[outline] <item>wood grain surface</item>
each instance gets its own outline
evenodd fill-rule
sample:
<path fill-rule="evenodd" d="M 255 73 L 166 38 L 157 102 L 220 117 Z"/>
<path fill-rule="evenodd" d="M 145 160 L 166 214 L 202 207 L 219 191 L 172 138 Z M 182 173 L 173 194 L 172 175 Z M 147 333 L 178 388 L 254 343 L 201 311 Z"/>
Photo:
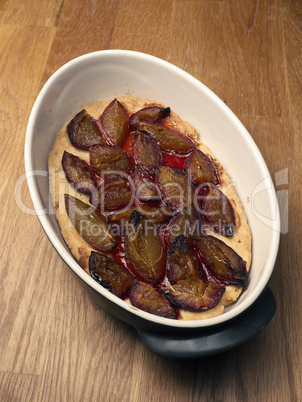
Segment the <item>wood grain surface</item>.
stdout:
<path fill-rule="evenodd" d="M 293 402 L 302 400 L 302 248 L 302 189 L 301 185 L 302 133 L 302 0 L 76 0 L 0 0 L 0 235 L 0 401 L 272 401 Z M 217 94 L 232 109 L 252 135 L 264 157 L 275 183 L 281 207 L 282 229 L 279 255 L 270 285 L 277 302 L 276 314 L 268 326 L 249 342 L 223 354 L 194 360 L 176 360 L 155 356 L 144 347 L 135 329 L 116 319 L 97 307 L 79 286 L 46 237 L 34 213 L 24 177 L 23 155 L 26 126 L 32 106 L 42 86 L 55 70 L 74 57 L 92 51 L 117 48 L 141 51 L 160 57 L 180 67 L 200 80 Z"/>

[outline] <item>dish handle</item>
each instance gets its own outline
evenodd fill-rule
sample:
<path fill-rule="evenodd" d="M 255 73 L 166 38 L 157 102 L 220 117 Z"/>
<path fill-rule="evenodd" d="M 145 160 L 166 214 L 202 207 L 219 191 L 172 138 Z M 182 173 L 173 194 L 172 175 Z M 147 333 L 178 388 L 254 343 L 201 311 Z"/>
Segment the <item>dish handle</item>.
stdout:
<path fill-rule="evenodd" d="M 166 332 L 155 332 L 143 329 L 136 328 L 143 342 L 148 349 L 155 354 L 166 357 L 179 358 L 196 358 L 220 353 L 228 350 L 245 342 L 254 336 L 264 328 L 271 321 L 276 309 L 276 304 L 274 295 L 268 286 L 251 307 L 237 318 L 226 324 L 205 329 L 201 328 L 198 332 L 192 332 L 186 335 L 177 335 Z"/>

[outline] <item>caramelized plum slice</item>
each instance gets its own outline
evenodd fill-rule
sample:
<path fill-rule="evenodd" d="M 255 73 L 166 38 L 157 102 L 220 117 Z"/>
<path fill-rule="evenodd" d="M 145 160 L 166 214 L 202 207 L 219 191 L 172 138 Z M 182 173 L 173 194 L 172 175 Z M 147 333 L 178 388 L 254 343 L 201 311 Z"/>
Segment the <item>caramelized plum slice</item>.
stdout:
<path fill-rule="evenodd" d="M 70 220 L 76 229 L 86 242 L 96 249 L 102 251 L 108 251 L 113 249 L 117 245 L 118 241 L 110 234 L 110 228 L 107 224 L 105 217 L 97 210 L 91 206 L 72 196 L 65 194 L 65 207 Z"/>
<path fill-rule="evenodd" d="M 114 223 L 127 220 L 129 221 L 132 211 L 136 210 L 145 218 L 149 220 L 153 224 L 161 224 L 167 221 L 173 214 L 173 210 L 166 206 L 160 206 L 162 207 L 156 206 L 143 204 L 132 208 L 129 208 L 125 210 L 111 214 L 107 216 L 108 221 Z"/>
<path fill-rule="evenodd" d="M 144 131 L 148 133 L 158 143 L 161 150 L 168 153 L 188 154 L 190 152 L 195 148 L 193 141 L 188 137 L 182 133 L 176 130 L 166 126 L 159 124 L 139 121 L 137 126 L 140 131 Z"/>
<path fill-rule="evenodd" d="M 128 153 L 117 146 L 99 145 L 93 147 L 89 149 L 90 158 L 90 162 L 91 166 L 95 173 L 102 176 L 106 179 L 115 175 L 120 175 L 127 174 L 131 171 L 132 163 L 131 158 Z"/>
<path fill-rule="evenodd" d="M 160 237 L 157 233 L 155 229 L 148 220 L 144 219 L 135 209 L 131 215 L 128 229 L 125 238 L 125 258 L 130 270 L 135 276 L 144 281 L 151 284 L 157 284 L 163 280 L 166 266 L 164 245 Z"/>
<path fill-rule="evenodd" d="M 161 224 L 167 221 L 173 215 L 174 211 L 169 207 L 164 205 L 156 206 L 155 206 L 144 204 L 140 205 L 136 208 L 139 213 L 149 220 L 154 224 Z"/>
<path fill-rule="evenodd" d="M 121 298 L 125 298 L 128 294 L 131 286 L 133 282 L 134 278 L 126 269 L 126 268 L 114 260 L 105 255 L 92 251 L 89 260 L 89 270 L 92 278 L 107 289 L 117 296 Z"/>
<path fill-rule="evenodd" d="M 179 169 L 166 166 L 160 166 L 157 172 L 157 180 L 163 199 L 167 205 L 174 209 L 179 210 L 192 203 L 194 198 L 194 188 L 191 183 L 188 177 L 183 171 Z"/>
<path fill-rule="evenodd" d="M 121 210 L 127 207 L 131 204 L 133 197 L 128 181 L 120 177 L 114 177 L 100 185 L 97 190 L 92 193 L 90 197 L 90 203 L 93 205 L 105 214 L 110 212 L 117 211 Z"/>
<path fill-rule="evenodd" d="M 206 155 L 201 151 L 197 149 L 195 149 L 188 158 L 185 164 L 185 169 L 188 175 L 191 179 L 194 185 L 198 186 L 203 183 L 209 182 L 217 185 L 219 182 L 217 170 L 214 163 L 210 157 Z"/>
<path fill-rule="evenodd" d="M 211 309 L 215 307 L 219 302 L 225 290 L 225 288 L 213 282 L 207 283 L 199 279 L 194 280 L 192 279 L 184 279 L 169 287 L 164 288 L 163 292 L 170 301 L 177 306 L 188 310 L 197 311 L 203 311 Z"/>
<path fill-rule="evenodd" d="M 143 121 L 147 122 L 158 123 L 162 122 L 170 113 L 170 107 L 164 108 L 157 106 L 150 106 L 140 110 L 131 116 L 129 120 L 129 126 L 131 131 L 134 131 L 137 127 L 139 121 Z"/>
<path fill-rule="evenodd" d="M 105 144 L 105 140 L 102 136 L 97 124 L 96 123 L 93 118 L 89 115 L 85 109 L 83 109 L 71 120 L 67 127 L 67 130 L 70 141 L 74 146 L 80 149 L 87 150 L 92 146 L 98 144 Z"/>
<path fill-rule="evenodd" d="M 208 225 L 211 230 L 215 233 L 220 234 L 224 236 L 229 237 L 233 236 L 236 230 L 235 214 L 232 206 L 228 198 L 215 185 L 210 183 L 207 183 L 198 189 L 198 204 L 203 222 Z"/>
<path fill-rule="evenodd" d="M 166 234 L 167 242 L 171 245 L 176 238 L 181 235 L 188 236 L 197 236 L 202 233 L 202 222 L 199 214 L 194 205 L 195 204 L 190 204 L 181 211 L 174 215 L 168 224 L 166 228 Z"/>
<path fill-rule="evenodd" d="M 135 162 L 141 166 L 149 175 L 154 175 L 156 168 L 162 164 L 162 154 L 159 146 L 155 140 L 148 134 L 138 130 L 134 138 L 133 145 L 133 149 Z"/>
<path fill-rule="evenodd" d="M 157 291 L 150 285 L 144 282 L 135 279 L 132 285 L 130 290 L 129 297 L 131 304 L 140 309 L 149 313 L 168 318 L 176 319 L 176 313 L 174 309 L 163 295 Z"/>
<path fill-rule="evenodd" d="M 130 132 L 128 125 L 129 117 L 128 113 L 124 106 L 115 98 L 106 108 L 102 114 L 99 121 L 104 136 L 109 144 L 114 145 L 122 146 L 126 140 Z"/>
<path fill-rule="evenodd" d="M 193 238 L 189 239 L 190 243 L 193 247 L 203 266 L 203 269 L 208 278 L 224 286 L 231 285 L 239 287 L 243 287 L 247 284 L 248 275 L 246 269 L 246 262 L 230 247 L 220 240 L 212 236 L 207 235 L 203 235 L 197 238 Z"/>
<path fill-rule="evenodd" d="M 133 188 L 135 195 L 139 200 L 146 201 L 159 201 L 160 198 L 156 183 L 152 182 L 143 170 L 139 165 L 136 165 L 134 170 L 132 173 L 131 177 Z"/>
<path fill-rule="evenodd" d="M 66 177 L 69 183 L 75 188 L 80 191 L 85 193 L 89 193 L 93 191 L 96 184 L 92 176 L 90 171 L 90 167 L 88 163 L 76 156 L 66 151 L 65 150 L 62 159 L 62 166 Z"/>
<path fill-rule="evenodd" d="M 168 258 L 168 266 L 167 268 L 168 278 L 172 284 L 185 279 L 193 279 L 195 280 L 199 278 L 199 264 L 196 258 L 195 259 L 195 254 L 186 237 L 180 234 L 174 241 L 169 251 Z"/>

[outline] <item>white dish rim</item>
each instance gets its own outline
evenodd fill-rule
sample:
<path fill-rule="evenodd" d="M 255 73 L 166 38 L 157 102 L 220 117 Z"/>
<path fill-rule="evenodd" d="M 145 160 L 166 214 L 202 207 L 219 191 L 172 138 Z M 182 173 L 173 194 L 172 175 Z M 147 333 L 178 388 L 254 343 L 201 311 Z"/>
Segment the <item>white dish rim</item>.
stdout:
<path fill-rule="evenodd" d="M 33 164 L 32 144 L 34 132 L 33 131 L 34 123 L 39 112 L 39 107 L 49 88 L 60 76 L 63 73 L 74 64 L 92 58 L 113 57 L 117 56 L 130 57 L 134 57 L 160 65 L 165 69 L 169 70 L 175 74 L 179 74 L 183 78 L 191 81 L 215 101 L 218 107 L 232 119 L 244 136 L 248 136 L 249 143 L 253 150 L 257 155 L 258 160 L 264 173 L 264 177 L 270 177 L 270 173 L 260 152 L 252 138 L 243 125 L 235 115 L 224 102 L 207 87 L 198 80 L 180 68 L 166 61 L 151 55 L 130 50 L 124 50 L 114 49 L 112 50 L 103 50 L 82 55 L 70 61 L 65 64 L 52 74 L 41 90 L 33 106 L 29 119 L 26 134 L 24 155 L 26 176 L 29 190 L 33 205 L 40 222 L 44 230 L 55 249 L 65 262 L 74 272 L 77 276 L 97 292 L 119 306 L 137 316 L 148 321 L 169 327 L 180 328 L 205 328 L 226 323 L 242 313 L 255 302 L 265 288 L 272 274 L 278 250 L 280 237 L 280 218 L 275 190 L 272 188 L 270 192 L 270 201 L 277 209 L 277 214 L 272 229 L 272 236 L 271 249 L 266 264 L 271 269 L 267 269 L 252 294 L 234 309 L 226 312 L 219 316 L 203 320 L 191 320 L 187 321 L 179 320 L 173 320 L 153 315 L 138 309 L 128 304 L 111 293 L 100 285 L 87 274 L 74 259 L 71 254 L 67 252 L 61 241 L 57 236 L 53 227 L 47 215 L 43 212 L 45 208 L 41 199 L 35 176 L 33 173 L 35 168 Z"/>

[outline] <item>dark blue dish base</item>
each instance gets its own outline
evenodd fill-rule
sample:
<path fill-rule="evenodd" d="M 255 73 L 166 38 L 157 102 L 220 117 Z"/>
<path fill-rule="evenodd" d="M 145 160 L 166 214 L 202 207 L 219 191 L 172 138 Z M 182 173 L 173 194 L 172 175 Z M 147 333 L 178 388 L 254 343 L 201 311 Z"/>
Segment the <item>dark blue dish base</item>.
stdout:
<path fill-rule="evenodd" d="M 143 342 L 150 351 L 161 356 L 175 358 L 198 358 L 211 355 L 218 354 L 231 349 L 247 341 L 261 331 L 271 321 L 276 309 L 276 303 L 272 292 L 268 286 L 254 304 L 237 318 L 226 324 L 212 327 L 213 328 L 199 328 L 198 332 L 193 331 L 187 334 L 173 334 L 165 332 L 150 331 L 137 328 L 140 336 Z"/>

